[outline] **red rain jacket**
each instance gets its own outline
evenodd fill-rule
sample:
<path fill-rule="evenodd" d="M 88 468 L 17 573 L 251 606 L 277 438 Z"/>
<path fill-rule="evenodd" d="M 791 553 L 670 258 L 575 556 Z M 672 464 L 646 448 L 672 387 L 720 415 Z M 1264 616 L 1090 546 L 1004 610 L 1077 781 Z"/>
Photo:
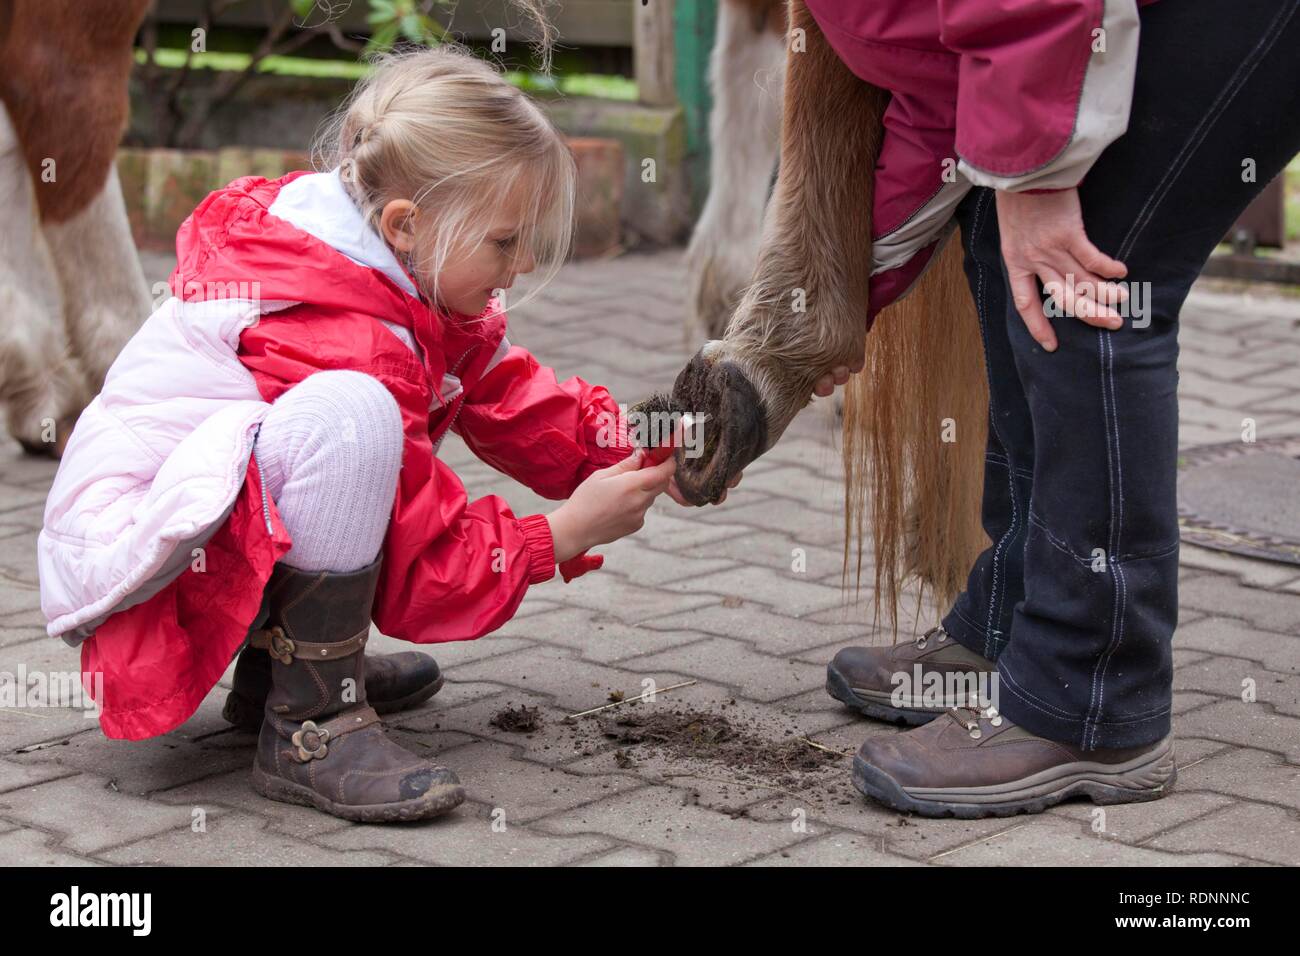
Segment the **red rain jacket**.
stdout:
<path fill-rule="evenodd" d="M 405 435 L 402 464 L 372 617 L 381 633 L 418 643 L 468 640 L 489 633 L 511 618 L 529 586 L 555 575 L 552 538 L 544 515 L 519 517 L 496 495 L 470 502 L 461 481 L 434 453 L 444 433 L 453 429 L 480 458 L 549 499 L 565 498 L 594 471 L 624 459 L 631 449 L 622 430 L 609 441 L 619 410 L 606 390 L 575 377 L 562 383 L 525 350 L 505 342 L 506 320 L 492 301 L 481 317 L 449 316 L 431 309 L 378 269 L 367 267 L 268 211 L 282 187 L 306 173 L 294 173 L 275 181 L 243 178 L 207 197 L 180 228 L 171 290 L 186 301 L 255 281 L 267 311 L 239 337 L 238 357 L 267 403 L 317 370 L 350 369 L 370 374 L 386 385 L 400 406 Z M 264 492 L 253 456 L 233 510 L 205 547 L 206 573 L 185 570 L 153 598 L 109 616 L 82 646 L 82 671 L 104 673 L 101 724 L 107 736 L 138 739 L 165 733 L 187 720 L 224 672 L 256 616 L 273 565 L 292 544 L 273 502 Z M 420 358 L 380 320 L 408 329 L 423 354 Z"/>

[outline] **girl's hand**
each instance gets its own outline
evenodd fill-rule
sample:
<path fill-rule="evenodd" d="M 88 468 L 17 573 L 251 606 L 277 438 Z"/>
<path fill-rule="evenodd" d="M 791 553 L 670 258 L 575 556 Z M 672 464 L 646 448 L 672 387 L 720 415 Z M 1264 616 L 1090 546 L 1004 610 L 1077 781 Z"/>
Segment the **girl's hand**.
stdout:
<path fill-rule="evenodd" d="M 667 493 L 676 503 L 684 507 L 695 507 L 682 494 L 676 483 L 675 477 L 669 479 Z M 727 484 L 727 489 L 733 488 L 738 485 L 743 475 L 743 471 L 736 474 Z M 722 494 L 714 504 L 721 504 L 727 499 L 727 490 L 724 490 Z"/>
<path fill-rule="evenodd" d="M 644 514 L 656 497 L 668 488 L 676 463 L 673 456 L 657 466 L 641 469 L 644 451 L 636 449 L 630 456 L 612 466 L 595 472 L 584 481 L 566 502 L 547 517 L 551 527 L 556 561 L 560 563 L 597 545 L 611 542 L 640 529 L 644 523 Z"/>
<path fill-rule="evenodd" d="M 1126 265 L 1101 253 L 1088 239 L 1083 226 L 1078 192 L 1075 188 L 1053 192 L 1032 194 L 997 191 L 996 196 L 1002 255 L 1005 261 L 1014 304 L 1033 338 L 1047 351 L 1055 351 L 1058 342 L 1043 307 L 1036 281 L 1040 279 L 1064 312 L 1098 328 L 1119 329 L 1123 318 L 1112 307 L 1128 299 L 1128 290 L 1109 279 L 1122 279 L 1127 273 Z"/>

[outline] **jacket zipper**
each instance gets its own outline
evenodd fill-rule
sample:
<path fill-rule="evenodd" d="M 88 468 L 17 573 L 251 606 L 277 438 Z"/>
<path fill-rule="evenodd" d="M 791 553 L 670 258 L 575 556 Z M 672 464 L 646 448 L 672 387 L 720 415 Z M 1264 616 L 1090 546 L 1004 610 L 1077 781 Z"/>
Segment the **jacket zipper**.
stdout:
<path fill-rule="evenodd" d="M 436 455 L 447 433 L 450 432 L 462 409 L 467 391 L 462 384 L 462 391 L 459 397 L 457 406 L 450 419 L 442 431 L 437 441 L 432 448 L 432 453 Z M 470 354 L 479 350 L 482 346 L 472 346 L 459 357 L 449 374 L 457 376 L 465 360 Z"/>
<path fill-rule="evenodd" d="M 268 502 L 264 471 L 261 467 L 259 461 L 258 466 L 260 490 L 261 490 L 263 515 L 267 530 L 269 536 L 273 536 L 274 534 Z M 259 423 L 254 433 L 252 446 L 254 446 L 258 435 L 260 434 L 261 424 Z M 250 447 L 250 458 L 254 455 L 253 447 Z"/>

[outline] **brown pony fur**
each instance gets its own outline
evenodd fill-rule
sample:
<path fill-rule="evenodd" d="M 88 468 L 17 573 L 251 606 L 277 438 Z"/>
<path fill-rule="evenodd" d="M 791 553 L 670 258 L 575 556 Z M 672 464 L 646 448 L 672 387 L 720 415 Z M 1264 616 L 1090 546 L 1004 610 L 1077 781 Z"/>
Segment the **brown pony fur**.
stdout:
<path fill-rule="evenodd" d="M 151 0 L 118 0 L 90 5 L 81 0 L 6 0 L 4 23 L 0 25 L 0 98 L 7 108 L 32 175 L 43 222 L 63 222 L 82 210 L 101 192 L 126 123 L 128 109 L 127 81 L 133 61 L 133 38 Z M 46 159 L 54 160 L 55 180 L 47 183 L 42 176 Z"/>
<path fill-rule="evenodd" d="M 978 321 L 962 268 L 960 243 L 951 238 L 909 294 L 882 313 L 865 345 L 866 367 L 846 391 L 844 425 L 846 495 L 844 577 L 848 583 L 851 545 L 856 545 L 859 585 L 868 514 L 874 562 L 876 612 L 884 608 L 896 628 L 903 585 L 916 577 L 932 602 L 942 608 L 960 591 L 971 564 L 988 543 L 979 521 L 988 398 Z M 871 261 L 872 172 L 883 136 L 882 115 L 890 94 L 860 80 L 839 60 L 802 0 L 790 0 L 788 21 L 793 30 L 804 30 L 805 51 L 788 53 L 778 181 L 765 219 L 763 240 L 752 282 L 729 326 L 723 343 L 763 388 L 773 433 L 778 436 L 825 370 L 862 355 Z M 795 287 L 806 290 L 807 314 L 792 315 L 783 299 Z M 954 422 L 956 442 L 943 442 L 944 419 Z"/>
<path fill-rule="evenodd" d="M 881 118 L 890 94 L 860 81 L 841 63 L 802 2 L 793 0 L 789 8 L 791 31 L 804 30 L 806 49 L 787 54 L 779 176 L 765 216 L 762 242 L 753 277 L 725 333 L 724 344 L 751 377 L 780 383 L 769 387 L 754 381 L 767 402 L 773 441 L 806 403 L 818 378 L 832 365 L 850 365 L 862 353 L 871 259 L 870 217 L 875 182 L 871 174 L 883 135 Z M 803 289 L 805 312 L 792 312 L 792 294 Z"/>

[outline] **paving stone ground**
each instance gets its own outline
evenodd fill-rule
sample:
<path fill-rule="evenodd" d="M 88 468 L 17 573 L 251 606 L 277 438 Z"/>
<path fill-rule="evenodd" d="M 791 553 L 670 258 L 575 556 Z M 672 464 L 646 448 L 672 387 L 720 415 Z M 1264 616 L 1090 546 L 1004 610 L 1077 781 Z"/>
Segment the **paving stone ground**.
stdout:
<path fill-rule="evenodd" d="M 1175 793 L 1155 803 L 1105 808 L 1071 803 L 1035 817 L 965 822 L 906 819 L 866 802 L 847 786 L 847 758 L 800 792 L 781 780 L 739 780 L 734 767 L 656 757 L 619 764 L 616 743 L 574 734 L 563 715 L 602 704 L 612 690 L 636 695 L 649 677 L 658 685 L 697 680 L 651 706 L 720 706 L 776 741 L 798 735 L 849 752 L 869 734 L 898 732 L 855 717 L 821 690 L 825 663 L 840 645 L 889 639 L 870 630 L 868 604 L 846 604 L 840 588 L 841 494 L 834 415 L 823 402 L 805 411 L 778 447 L 754 465 L 724 507 L 687 511 L 662 498 L 637 536 L 605 548 L 606 568 L 566 586 L 556 581 L 531 589 L 514 621 L 481 641 L 435 647 L 449 684 L 428 706 L 390 721 L 404 745 L 441 756 L 468 784 L 468 804 L 441 822 L 401 828 L 356 825 L 258 797 L 248 785 L 253 739 L 228 729 L 219 715 L 225 686 L 217 688 L 183 727 L 161 739 L 132 743 L 104 739 L 95 722 L 72 710 L 0 709 L 0 860 L 44 864 L 746 864 L 1049 864 L 1080 865 L 1297 864 L 1300 853 L 1300 569 L 1183 547 L 1175 684 L 1180 776 Z M 543 298 L 512 314 L 511 336 L 560 372 L 607 385 L 618 400 L 630 403 L 670 383 L 688 354 L 680 328 L 685 267 L 680 249 L 569 266 Z M 1181 388 L 1183 446 L 1239 439 L 1244 416 L 1256 419 L 1259 437 L 1300 433 L 1300 299 L 1202 284 L 1183 309 Z M 33 548 L 54 463 L 26 457 L 8 442 L 0 446 L 0 671 L 77 669 L 77 654 L 43 634 Z M 521 515 L 552 507 L 476 460 L 453 438 L 443 452 L 475 495 L 501 493 Z M 496 710 L 521 703 L 539 707 L 547 722 L 533 735 L 510 734 L 489 724 Z M 150 278 L 164 276 L 171 265 L 159 256 L 145 258 Z M 791 571 L 794 548 L 805 549 L 806 570 Z M 376 650 L 398 650 L 400 642 L 379 636 Z M 1255 688 L 1255 701 L 1242 702 L 1244 681 Z"/>

